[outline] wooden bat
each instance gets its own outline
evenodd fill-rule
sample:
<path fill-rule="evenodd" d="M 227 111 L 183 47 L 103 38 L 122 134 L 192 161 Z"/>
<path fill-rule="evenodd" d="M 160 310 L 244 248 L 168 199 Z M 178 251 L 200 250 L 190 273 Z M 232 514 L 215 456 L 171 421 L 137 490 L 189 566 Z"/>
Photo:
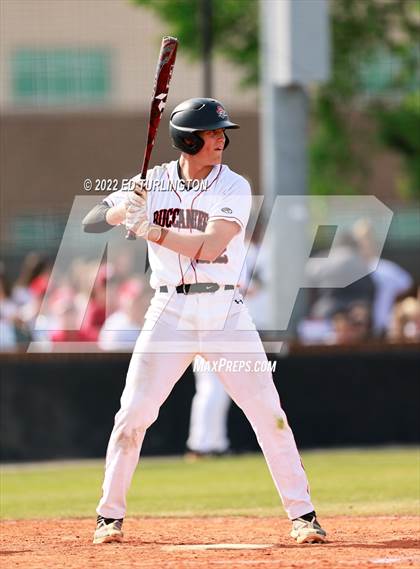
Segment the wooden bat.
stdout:
<path fill-rule="evenodd" d="M 141 180 L 146 180 L 147 171 L 158 128 L 166 103 L 171 78 L 175 62 L 178 43 L 178 39 L 168 36 L 163 38 L 156 71 L 153 93 L 150 110 L 147 140 L 141 171 Z M 129 230 L 126 235 L 126 239 L 131 240 L 137 239 L 135 233 Z"/>

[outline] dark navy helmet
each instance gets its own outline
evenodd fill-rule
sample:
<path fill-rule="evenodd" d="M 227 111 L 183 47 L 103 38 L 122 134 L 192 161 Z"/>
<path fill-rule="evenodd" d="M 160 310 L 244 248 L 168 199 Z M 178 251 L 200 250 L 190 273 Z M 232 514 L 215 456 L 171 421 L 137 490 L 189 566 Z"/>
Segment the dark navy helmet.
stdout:
<path fill-rule="evenodd" d="M 221 129 L 235 129 L 240 127 L 229 120 L 229 117 L 224 107 L 219 101 L 209 98 L 194 98 L 185 101 L 178 105 L 173 111 L 170 118 L 170 133 L 174 147 L 186 153 L 193 155 L 198 153 L 204 145 L 204 140 L 197 134 L 201 131 L 207 131 Z M 225 133 L 225 149 L 229 143 L 229 140 Z"/>

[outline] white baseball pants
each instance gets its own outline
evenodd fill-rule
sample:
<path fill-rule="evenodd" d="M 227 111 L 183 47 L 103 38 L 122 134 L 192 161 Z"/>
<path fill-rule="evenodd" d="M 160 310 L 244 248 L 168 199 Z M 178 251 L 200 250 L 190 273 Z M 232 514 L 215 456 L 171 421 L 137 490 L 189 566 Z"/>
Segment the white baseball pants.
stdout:
<path fill-rule="evenodd" d="M 178 380 L 198 353 L 211 362 L 223 359 L 230 361 L 247 360 L 253 371 L 262 368 L 267 359 L 263 346 L 239 292 L 222 290 L 212 293 L 182 295 L 169 289 L 169 293 L 156 293 L 147 312 L 145 325 L 139 336 L 131 359 L 121 400 L 121 407 L 116 416 L 107 451 L 103 492 L 96 513 L 108 518 L 124 518 L 126 511 L 126 497 L 137 462 L 146 430 L 157 418 L 161 406 Z M 220 369 L 219 376 L 228 394 L 243 411 L 250 422 L 265 457 L 267 464 L 288 516 L 292 520 L 313 510 L 307 480 L 295 442 L 293 434 L 281 405 L 270 371 L 237 372 Z"/>

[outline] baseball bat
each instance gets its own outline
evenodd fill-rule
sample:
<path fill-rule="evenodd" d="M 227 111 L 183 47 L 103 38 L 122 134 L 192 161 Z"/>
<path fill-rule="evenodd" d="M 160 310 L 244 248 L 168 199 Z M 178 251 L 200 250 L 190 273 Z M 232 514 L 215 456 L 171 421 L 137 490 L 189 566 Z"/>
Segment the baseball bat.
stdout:
<path fill-rule="evenodd" d="M 173 37 L 167 36 L 162 39 L 161 47 L 155 77 L 153 93 L 151 102 L 148 128 L 147 139 L 143 160 L 140 179 L 145 181 L 152 151 L 155 141 L 159 125 L 166 103 L 171 78 L 175 61 L 178 44 L 178 40 Z M 135 233 L 129 230 L 126 235 L 126 239 L 131 240 L 137 239 Z"/>

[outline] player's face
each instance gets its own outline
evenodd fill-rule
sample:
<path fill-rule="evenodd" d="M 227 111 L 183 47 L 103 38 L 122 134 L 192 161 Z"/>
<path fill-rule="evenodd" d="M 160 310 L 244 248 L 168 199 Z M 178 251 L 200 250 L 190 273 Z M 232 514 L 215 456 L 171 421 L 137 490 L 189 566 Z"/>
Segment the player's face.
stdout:
<path fill-rule="evenodd" d="M 221 128 L 213 131 L 204 131 L 200 132 L 200 136 L 204 141 L 204 146 L 197 155 L 199 155 L 201 160 L 207 165 L 216 165 L 221 163 L 222 159 L 222 155 L 225 143 L 225 130 Z"/>

